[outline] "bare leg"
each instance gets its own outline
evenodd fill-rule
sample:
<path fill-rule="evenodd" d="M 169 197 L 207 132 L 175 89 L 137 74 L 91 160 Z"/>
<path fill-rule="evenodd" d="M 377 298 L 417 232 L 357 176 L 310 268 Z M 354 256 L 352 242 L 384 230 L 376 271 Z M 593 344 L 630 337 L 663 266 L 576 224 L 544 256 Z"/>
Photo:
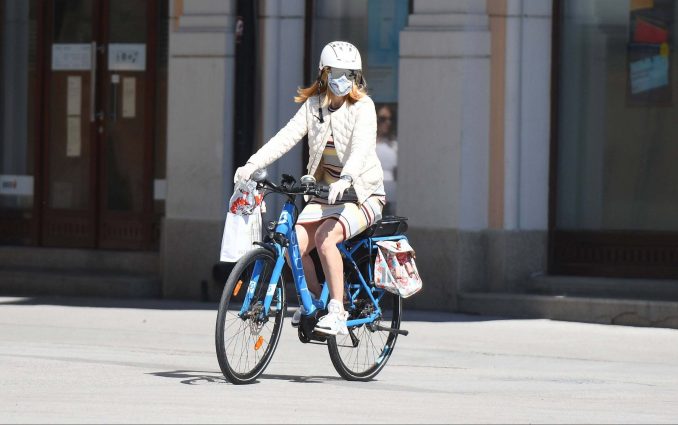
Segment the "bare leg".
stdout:
<path fill-rule="evenodd" d="M 318 298 L 321 292 L 321 287 L 318 281 L 314 262 L 309 254 L 315 247 L 315 242 L 314 238 L 309 238 L 309 235 L 314 235 L 322 222 L 315 222 L 317 223 L 296 224 L 295 229 L 296 233 L 304 270 L 304 273 L 309 291 Z"/>
<path fill-rule="evenodd" d="M 327 281 L 329 286 L 330 298 L 338 301 L 343 306 L 343 293 L 344 289 L 343 268 L 343 262 L 341 254 L 336 245 L 344 240 L 343 228 L 339 222 L 335 219 L 325 219 L 318 228 L 315 234 L 315 242 Z"/>

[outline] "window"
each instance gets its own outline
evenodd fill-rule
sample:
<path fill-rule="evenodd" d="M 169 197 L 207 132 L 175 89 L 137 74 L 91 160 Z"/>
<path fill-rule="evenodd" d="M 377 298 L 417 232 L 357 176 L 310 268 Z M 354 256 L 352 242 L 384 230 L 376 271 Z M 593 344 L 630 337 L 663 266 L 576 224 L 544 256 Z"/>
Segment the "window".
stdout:
<path fill-rule="evenodd" d="M 556 175 L 554 219 L 551 224 L 549 273 L 629 277 L 678 278 L 678 178 L 678 103 L 678 67 L 675 49 L 678 38 L 675 25 L 677 10 L 675 0 L 557 0 L 556 7 L 559 42 L 554 51 L 558 69 L 556 109 L 557 113 L 554 168 Z"/>
<path fill-rule="evenodd" d="M 3 216 L 30 214 L 33 207 L 34 179 L 34 157 L 35 141 L 34 118 L 36 91 L 36 36 L 35 1 L 13 0 L 1 0 L 0 5 L 0 98 L 2 102 L 0 106 L 0 209 Z"/>
<path fill-rule="evenodd" d="M 563 16 L 560 55 L 557 214 L 556 228 L 572 230 L 633 230 L 678 231 L 678 166 L 678 67 L 675 49 L 678 37 L 674 23 L 678 12 L 674 0 L 569 0 L 561 2 Z"/>

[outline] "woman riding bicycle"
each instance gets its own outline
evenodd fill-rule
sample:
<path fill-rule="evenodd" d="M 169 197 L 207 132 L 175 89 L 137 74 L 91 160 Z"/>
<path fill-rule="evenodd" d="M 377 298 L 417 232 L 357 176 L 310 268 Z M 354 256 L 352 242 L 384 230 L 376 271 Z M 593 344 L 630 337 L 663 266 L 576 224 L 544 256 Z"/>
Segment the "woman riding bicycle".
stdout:
<path fill-rule="evenodd" d="M 296 103 L 304 103 L 294 117 L 241 167 L 236 170 L 234 181 L 249 179 L 255 170 L 268 166 L 296 145 L 304 136 L 308 134 L 309 152 L 308 174 L 315 176 L 317 181 L 329 185 L 328 199 L 312 198 L 299 215 L 295 228 L 302 257 L 305 277 L 313 297 L 319 297 L 321 288 L 310 252 L 316 247 L 330 291 L 329 312 L 318 321 L 314 331 L 332 335 L 349 333 L 346 327 L 347 314 L 343 306 L 344 290 L 343 262 L 337 244 L 360 233 L 380 219 L 386 202 L 383 181 L 383 170 L 376 153 L 376 115 L 374 103 L 366 93 L 366 84 L 362 74 L 361 56 L 356 47 L 349 42 L 335 41 L 326 45 L 321 52 L 318 78 L 311 87 L 297 89 Z M 358 202 L 342 201 L 343 193 L 352 186 Z M 302 313 L 300 308 L 292 319 L 293 325 L 298 324 Z"/>

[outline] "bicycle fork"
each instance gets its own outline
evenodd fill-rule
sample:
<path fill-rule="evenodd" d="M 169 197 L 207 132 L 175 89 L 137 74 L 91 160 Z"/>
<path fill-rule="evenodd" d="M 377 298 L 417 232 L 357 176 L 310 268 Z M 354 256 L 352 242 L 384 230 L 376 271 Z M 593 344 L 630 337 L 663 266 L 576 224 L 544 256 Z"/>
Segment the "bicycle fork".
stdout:
<path fill-rule="evenodd" d="M 268 316 L 274 295 L 278 295 L 275 307 L 279 310 L 282 309 L 281 301 L 282 297 L 280 293 L 284 288 L 277 288 L 277 284 L 280 279 L 281 272 L 285 262 L 284 253 L 279 245 L 276 245 L 276 249 L 279 250 L 276 262 L 267 285 L 266 294 L 263 300 L 261 313 L 257 319 L 263 319 Z M 256 260 L 251 278 L 248 284 L 246 296 L 241 307 L 239 316 L 242 318 L 250 309 L 251 303 L 255 293 L 258 284 L 267 284 L 264 282 L 260 282 L 264 271 L 265 262 L 262 260 Z"/>

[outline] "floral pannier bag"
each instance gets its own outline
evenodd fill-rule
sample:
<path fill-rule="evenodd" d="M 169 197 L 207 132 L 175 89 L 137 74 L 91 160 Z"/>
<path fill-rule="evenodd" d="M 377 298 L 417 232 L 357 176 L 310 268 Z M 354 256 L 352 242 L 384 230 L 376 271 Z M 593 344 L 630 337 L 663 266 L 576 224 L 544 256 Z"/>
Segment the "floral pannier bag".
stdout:
<path fill-rule="evenodd" d="M 422 282 L 415 263 L 415 252 L 406 239 L 402 239 L 397 241 L 380 241 L 376 242 L 378 249 L 377 257 L 375 261 L 374 274 L 374 282 L 377 287 L 398 295 L 404 299 L 418 292 L 422 287 Z"/>

